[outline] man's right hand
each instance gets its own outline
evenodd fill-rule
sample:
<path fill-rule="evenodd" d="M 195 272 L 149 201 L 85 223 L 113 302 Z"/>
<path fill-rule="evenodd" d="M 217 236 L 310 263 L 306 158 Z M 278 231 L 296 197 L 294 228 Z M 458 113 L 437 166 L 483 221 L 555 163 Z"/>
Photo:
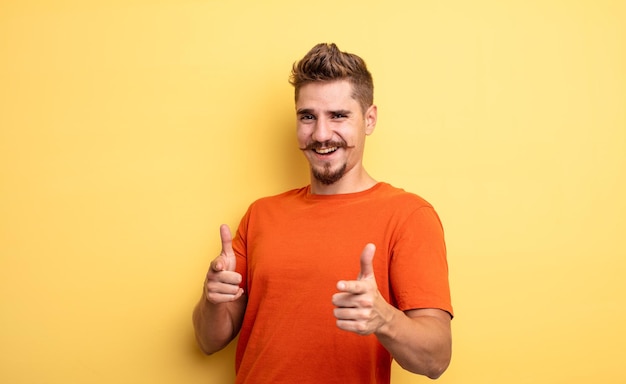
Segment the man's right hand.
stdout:
<path fill-rule="evenodd" d="M 211 303 L 217 304 L 235 301 L 243 295 L 243 288 L 238 287 L 242 280 L 241 274 L 235 272 L 236 262 L 236 258 L 232 246 L 232 236 L 229 227 L 225 224 L 220 226 L 220 234 L 222 245 L 222 249 L 219 255 L 211 262 L 209 270 L 206 275 L 204 291 L 206 299 Z"/>

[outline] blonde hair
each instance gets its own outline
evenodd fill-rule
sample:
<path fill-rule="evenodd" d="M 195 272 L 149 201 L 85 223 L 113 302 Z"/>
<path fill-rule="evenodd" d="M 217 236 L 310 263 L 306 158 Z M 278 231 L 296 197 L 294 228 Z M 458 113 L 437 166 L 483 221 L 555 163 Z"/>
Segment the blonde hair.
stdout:
<path fill-rule="evenodd" d="M 360 103 L 363 114 L 373 103 L 373 80 L 371 74 L 368 70 L 365 62 L 357 55 L 345 52 L 341 52 L 335 44 L 320 43 L 315 46 L 299 61 L 294 63 L 289 81 L 295 87 L 295 99 L 297 103 L 300 88 L 305 85 L 314 82 L 324 82 L 340 80 L 348 80 L 352 85 L 353 92 L 352 97 Z"/>

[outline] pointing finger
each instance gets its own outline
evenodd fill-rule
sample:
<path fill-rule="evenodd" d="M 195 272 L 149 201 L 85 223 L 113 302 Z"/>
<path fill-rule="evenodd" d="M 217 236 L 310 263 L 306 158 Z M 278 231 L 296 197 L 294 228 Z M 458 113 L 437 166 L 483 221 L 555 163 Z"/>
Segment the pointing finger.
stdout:
<path fill-rule="evenodd" d="M 226 266 L 227 262 L 224 257 L 220 255 L 212 261 L 210 265 L 210 269 L 214 272 L 220 272 L 224 271 Z"/>
<path fill-rule="evenodd" d="M 370 290 L 371 284 L 365 281 L 360 281 L 356 280 L 348 281 L 342 280 L 337 283 L 336 288 L 341 292 L 348 293 L 352 295 L 357 295 L 366 293 Z"/>

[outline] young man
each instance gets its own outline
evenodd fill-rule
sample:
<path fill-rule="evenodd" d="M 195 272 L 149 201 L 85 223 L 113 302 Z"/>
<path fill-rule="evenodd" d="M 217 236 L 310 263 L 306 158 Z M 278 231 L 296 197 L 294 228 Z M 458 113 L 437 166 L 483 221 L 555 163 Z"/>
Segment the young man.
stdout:
<path fill-rule="evenodd" d="M 374 131 L 378 111 L 373 102 L 373 84 L 371 75 L 361 57 L 340 51 L 334 44 L 318 44 L 293 67 L 291 81 L 295 88 L 298 143 L 310 166 L 310 185 L 254 202 L 245 214 L 233 240 L 228 226 L 221 225 L 222 252 L 210 264 L 201 298 L 194 311 L 193 321 L 198 342 L 204 352 L 210 354 L 222 349 L 239 334 L 236 356 L 236 383 L 389 383 L 392 358 L 411 372 L 437 379 L 447 368 L 451 355 L 451 308 L 445 246 L 442 226 L 432 206 L 418 196 L 375 180 L 364 169 L 362 162 L 366 137 Z"/>

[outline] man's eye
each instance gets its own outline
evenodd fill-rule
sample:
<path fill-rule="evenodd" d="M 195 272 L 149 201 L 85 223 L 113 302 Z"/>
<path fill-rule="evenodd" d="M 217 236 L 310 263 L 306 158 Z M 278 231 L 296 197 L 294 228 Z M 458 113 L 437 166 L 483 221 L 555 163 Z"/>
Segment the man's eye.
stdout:
<path fill-rule="evenodd" d="M 348 117 L 344 114 L 334 114 L 333 117 L 335 119 L 345 118 Z"/>
<path fill-rule="evenodd" d="M 300 118 L 300 120 L 312 120 L 315 118 L 311 115 L 301 115 Z"/>

